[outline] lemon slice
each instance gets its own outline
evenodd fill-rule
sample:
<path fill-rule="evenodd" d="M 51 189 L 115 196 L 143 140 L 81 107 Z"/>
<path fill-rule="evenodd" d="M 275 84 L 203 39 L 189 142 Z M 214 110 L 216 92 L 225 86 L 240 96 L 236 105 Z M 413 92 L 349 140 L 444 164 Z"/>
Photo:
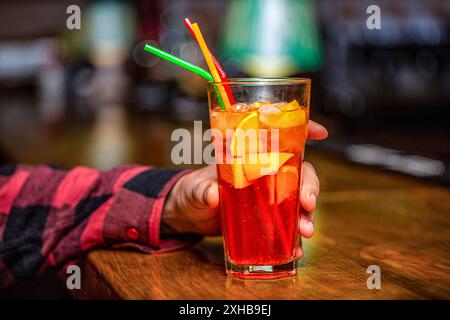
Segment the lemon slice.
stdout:
<path fill-rule="evenodd" d="M 277 109 L 261 107 L 259 110 L 259 120 L 265 125 L 274 128 L 288 128 L 296 126 L 305 125 L 307 121 L 306 109 L 300 107 L 300 106 L 296 100 L 295 100 Z"/>
<path fill-rule="evenodd" d="M 299 109 L 300 107 L 299 102 L 298 104 L 297 100 L 294 100 L 289 103 L 286 104 L 279 109 L 282 111 L 293 111 Z"/>
<path fill-rule="evenodd" d="M 246 134 L 247 130 L 251 129 L 255 130 L 256 138 L 258 133 L 259 125 L 258 115 L 256 111 L 253 111 L 240 121 L 236 127 L 231 141 L 231 154 L 235 157 L 241 157 L 248 153 L 250 148 L 249 143 L 246 138 Z M 250 141 L 250 143 L 258 143 L 258 140 L 254 141 Z M 239 149 L 237 144 L 245 144 L 239 146 Z M 239 150 L 241 152 L 238 154 Z"/>
<path fill-rule="evenodd" d="M 262 101 L 260 102 L 255 102 L 253 105 L 254 108 L 257 109 L 263 105 L 268 105 L 272 103 L 268 101 Z"/>
<path fill-rule="evenodd" d="M 266 175 L 272 175 L 277 173 L 280 167 L 284 165 L 293 155 L 292 153 L 282 152 L 270 152 L 268 153 L 262 153 L 246 155 L 245 160 L 243 166 L 244 173 L 247 180 L 251 181 L 259 178 Z"/>
<path fill-rule="evenodd" d="M 243 165 L 239 163 L 233 163 L 231 166 L 232 171 L 233 175 L 233 184 L 234 188 L 239 189 L 245 188 L 246 187 L 250 185 L 251 183 L 246 177 L 244 172 Z"/>
<path fill-rule="evenodd" d="M 231 151 L 231 155 L 233 158 L 233 164 L 224 164 L 220 165 L 222 175 L 227 178 L 223 179 L 228 182 L 232 179 L 232 184 L 234 188 L 239 189 L 245 188 L 251 184 L 245 176 L 242 163 L 244 162 L 245 154 L 248 153 L 249 148 L 249 144 L 245 135 L 248 129 L 256 129 L 256 135 L 259 128 L 258 115 L 256 111 L 253 111 L 240 121 L 236 127 L 230 143 Z M 238 149 L 238 143 L 242 143 L 245 144 Z M 232 177 L 229 176 L 231 172 Z M 256 143 L 253 140 L 252 143 Z"/>

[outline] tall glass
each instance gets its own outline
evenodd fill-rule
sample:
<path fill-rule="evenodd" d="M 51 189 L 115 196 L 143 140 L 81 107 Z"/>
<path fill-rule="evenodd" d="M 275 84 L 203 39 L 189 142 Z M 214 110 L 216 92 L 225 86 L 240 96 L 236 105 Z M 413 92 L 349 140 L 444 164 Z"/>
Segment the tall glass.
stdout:
<path fill-rule="evenodd" d="M 300 193 L 301 170 L 309 116 L 310 93 L 311 79 L 296 78 L 274 79 L 250 78 L 235 78 L 227 82 L 208 84 L 208 93 L 211 125 L 215 150 L 215 156 L 219 187 L 220 207 L 225 254 L 226 270 L 227 275 L 247 279 L 277 278 L 296 274 L 295 249 L 299 242 L 298 220 L 301 214 Z M 218 101 L 217 92 L 224 92 L 231 89 L 236 103 L 223 109 Z"/>

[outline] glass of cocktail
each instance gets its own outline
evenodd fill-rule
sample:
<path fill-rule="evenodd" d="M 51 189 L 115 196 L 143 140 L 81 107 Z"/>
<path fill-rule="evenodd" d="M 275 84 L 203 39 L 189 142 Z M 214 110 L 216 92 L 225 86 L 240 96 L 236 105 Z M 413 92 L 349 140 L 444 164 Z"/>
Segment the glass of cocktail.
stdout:
<path fill-rule="evenodd" d="M 301 214 L 300 191 L 302 161 L 307 134 L 310 98 L 310 79 L 297 78 L 266 79 L 262 78 L 237 78 L 222 82 L 213 82 L 208 84 L 208 92 L 211 126 L 215 150 L 215 155 L 219 187 L 220 206 L 227 275 L 247 279 L 258 279 L 277 278 L 296 274 L 295 250 L 299 242 L 298 220 Z M 224 108 L 220 104 L 217 92 L 226 90 L 232 92 L 235 103 Z"/>

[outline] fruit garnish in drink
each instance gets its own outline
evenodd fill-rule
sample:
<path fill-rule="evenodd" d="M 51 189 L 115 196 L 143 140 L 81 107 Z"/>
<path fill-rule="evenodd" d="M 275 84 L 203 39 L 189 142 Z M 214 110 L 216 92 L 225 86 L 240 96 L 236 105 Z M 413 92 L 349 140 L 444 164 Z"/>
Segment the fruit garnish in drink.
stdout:
<path fill-rule="evenodd" d="M 294 166 L 289 165 L 285 165 L 280 168 L 277 174 L 276 179 L 277 205 L 281 203 L 298 190 L 298 184 L 299 176 L 297 168 Z"/>
<path fill-rule="evenodd" d="M 281 111 L 292 111 L 296 110 L 300 108 L 300 106 L 296 100 L 294 100 L 289 103 L 286 104 L 281 107 L 280 108 Z"/>
<path fill-rule="evenodd" d="M 244 165 L 236 163 L 231 164 L 219 164 L 219 170 L 220 178 L 230 184 L 236 189 L 241 189 L 247 187 L 252 183 L 246 178 L 244 171 L 243 166 Z"/>
<path fill-rule="evenodd" d="M 253 109 L 257 109 L 263 105 L 267 105 L 272 103 L 267 101 L 262 101 L 260 102 L 256 102 L 252 104 L 254 105 L 251 105 L 255 108 Z"/>
<path fill-rule="evenodd" d="M 280 167 L 281 167 L 295 154 L 283 152 L 270 152 L 266 153 L 250 154 L 246 155 L 245 160 L 243 165 L 244 169 L 244 173 L 246 177 L 249 181 L 257 179 L 265 175 L 272 175 L 277 173 Z"/>
<path fill-rule="evenodd" d="M 306 123 L 306 110 L 299 105 L 298 101 L 294 100 L 288 103 L 274 103 L 262 102 L 251 105 L 243 104 L 235 104 L 239 111 L 218 111 L 211 116 L 215 127 L 234 129 L 232 137 L 226 139 L 225 143 L 229 149 L 225 157 L 226 163 L 219 165 L 219 172 L 222 179 L 237 189 L 241 189 L 250 185 L 253 181 L 266 175 L 274 175 L 296 152 L 296 146 L 283 145 L 282 152 L 270 151 L 261 144 L 259 134 L 260 124 L 270 128 L 289 129 Z M 284 169 L 281 180 L 288 176 L 290 181 L 296 181 L 298 174 L 291 169 Z M 280 187 L 282 195 L 289 192 L 286 188 Z M 269 141 L 273 135 L 269 134 Z M 287 142 L 291 139 L 283 139 Z M 247 130 L 254 130 L 253 133 Z M 263 143 L 268 144 L 268 140 Z M 259 105 L 259 109 L 255 108 Z"/>
<path fill-rule="evenodd" d="M 244 118 L 239 123 L 236 127 L 231 141 L 231 154 L 235 157 L 241 157 L 249 153 L 250 143 L 254 143 L 256 141 L 247 141 L 242 139 L 242 137 L 246 138 L 245 137 L 247 130 L 253 130 L 257 137 L 259 126 L 258 115 L 256 111 L 253 111 Z M 257 151 L 257 145 L 255 151 Z"/>
<path fill-rule="evenodd" d="M 307 119 L 306 110 L 300 107 L 295 100 L 279 108 L 273 105 L 265 105 L 261 106 L 258 110 L 259 115 L 259 119 L 261 123 L 267 126 L 277 128 L 288 128 L 292 127 L 306 124 Z"/>
<path fill-rule="evenodd" d="M 244 173 L 244 169 L 242 165 L 243 159 L 248 152 L 250 147 L 250 142 L 246 141 L 239 138 L 239 134 L 243 133 L 245 139 L 245 132 L 249 129 L 257 131 L 259 127 L 258 116 L 256 111 L 250 113 L 235 126 L 235 131 L 232 136 L 230 148 L 231 148 L 232 163 L 230 165 L 226 164 L 221 165 L 222 168 L 221 175 L 225 175 L 224 180 L 232 181 L 232 185 L 237 189 L 241 189 L 247 187 L 250 183 L 246 177 Z M 242 144 L 240 149 L 238 144 Z M 229 176 L 231 172 L 232 177 Z M 242 161 L 238 161 L 239 158 Z"/>
<path fill-rule="evenodd" d="M 242 119 L 246 117 L 247 113 L 243 112 L 233 111 L 212 111 L 211 114 L 211 121 L 212 127 L 216 130 L 220 130 L 224 138 L 226 133 L 226 129 L 233 129 L 237 127 L 239 123 Z"/>

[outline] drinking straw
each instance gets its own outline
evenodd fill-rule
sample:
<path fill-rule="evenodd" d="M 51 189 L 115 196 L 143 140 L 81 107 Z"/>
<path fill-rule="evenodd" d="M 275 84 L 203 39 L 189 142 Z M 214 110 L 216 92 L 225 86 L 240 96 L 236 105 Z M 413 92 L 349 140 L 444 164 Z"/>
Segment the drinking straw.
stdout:
<path fill-rule="evenodd" d="M 226 73 L 223 69 L 218 61 L 212 53 L 210 49 L 207 47 L 212 59 L 216 69 L 218 72 L 221 82 L 228 82 L 228 79 Z M 189 19 L 185 17 L 184 22 L 184 23 L 187 28 L 190 32 L 192 36 L 199 45 L 201 45 L 200 44 L 192 27 L 192 25 Z M 231 88 L 227 85 L 223 85 L 227 94 L 229 100 L 231 104 L 235 104 L 234 97 L 232 93 Z"/>
<path fill-rule="evenodd" d="M 208 81 L 211 82 L 214 80 L 211 74 L 205 70 L 198 66 L 194 65 L 189 62 L 182 59 L 160 49 L 149 44 L 144 45 L 144 50 L 153 54 L 167 61 L 184 68 L 190 71 L 199 75 Z"/>
<path fill-rule="evenodd" d="M 157 56 L 167 61 L 184 68 L 202 77 L 208 81 L 213 83 L 214 79 L 213 76 L 208 72 L 202 68 L 182 59 L 162 50 L 149 44 L 144 45 L 144 50 Z M 217 95 L 218 101 L 220 105 L 221 109 L 225 109 L 221 96 L 215 85 L 214 88 Z"/>
<path fill-rule="evenodd" d="M 212 76 L 215 82 L 221 82 L 221 80 L 217 70 L 216 69 L 213 60 L 209 51 L 207 47 L 204 39 L 197 24 L 197 23 L 192 24 L 192 28 L 197 40 L 204 57 L 209 69 Z M 218 87 L 219 92 L 226 109 L 230 109 L 230 103 L 227 95 L 222 85 Z"/>

